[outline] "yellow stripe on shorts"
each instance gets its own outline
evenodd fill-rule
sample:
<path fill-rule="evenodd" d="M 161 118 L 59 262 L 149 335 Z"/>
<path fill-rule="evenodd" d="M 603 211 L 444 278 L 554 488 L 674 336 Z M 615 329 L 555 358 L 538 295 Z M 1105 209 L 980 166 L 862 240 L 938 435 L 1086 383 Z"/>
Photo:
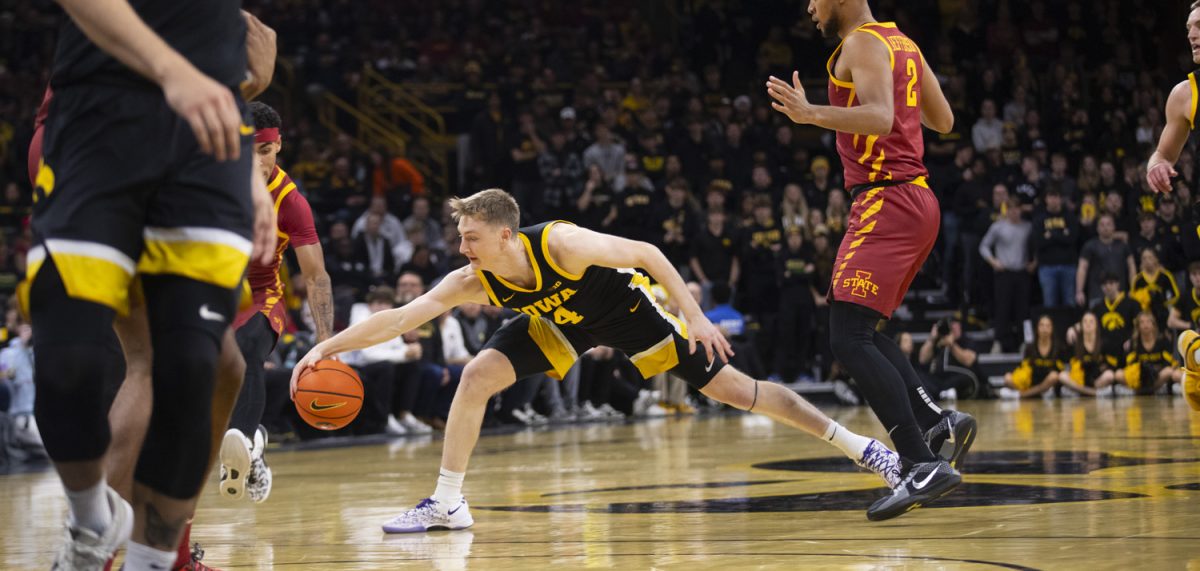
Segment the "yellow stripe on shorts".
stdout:
<path fill-rule="evenodd" d="M 30 250 L 27 259 L 27 280 L 32 283 L 48 255 L 52 258 L 65 286 L 67 295 L 71 298 L 94 302 L 112 308 L 121 315 L 127 315 L 129 308 L 129 288 L 136 266 L 132 259 L 111 246 L 91 242 L 61 239 L 47 239 L 44 246 L 38 246 Z"/>
<path fill-rule="evenodd" d="M 144 230 L 145 248 L 137 267 L 138 272 L 150 275 L 176 275 L 228 289 L 233 289 L 240 285 L 249 260 L 252 242 L 231 231 L 216 228 L 190 227 L 166 228 L 148 227 Z"/>

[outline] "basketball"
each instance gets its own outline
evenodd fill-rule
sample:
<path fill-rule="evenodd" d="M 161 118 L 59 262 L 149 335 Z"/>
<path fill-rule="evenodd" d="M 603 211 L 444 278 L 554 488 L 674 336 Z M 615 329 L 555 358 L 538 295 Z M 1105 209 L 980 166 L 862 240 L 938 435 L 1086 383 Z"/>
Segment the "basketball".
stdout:
<path fill-rule="evenodd" d="M 355 419 L 361 409 L 364 392 L 363 385 L 357 373 L 349 366 L 339 361 L 326 359 L 317 362 L 315 366 L 303 372 L 297 381 L 297 389 L 293 399 L 297 410 L 302 419 L 310 425 L 321 430 L 335 430 L 343 428 Z"/>

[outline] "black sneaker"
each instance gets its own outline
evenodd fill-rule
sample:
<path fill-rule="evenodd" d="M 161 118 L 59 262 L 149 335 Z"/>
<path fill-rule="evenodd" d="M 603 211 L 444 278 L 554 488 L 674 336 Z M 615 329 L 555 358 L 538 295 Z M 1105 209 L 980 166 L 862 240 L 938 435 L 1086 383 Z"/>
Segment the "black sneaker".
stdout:
<path fill-rule="evenodd" d="M 877 500 L 867 509 L 867 518 L 872 521 L 880 521 L 893 518 L 934 501 L 951 491 L 962 482 L 961 475 L 945 460 L 914 464 L 891 494 Z"/>
<path fill-rule="evenodd" d="M 942 419 L 925 433 L 924 437 L 930 448 L 934 453 L 949 461 L 951 467 L 958 469 L 961 465 L 963 459 L 970 448 L 976 435 L 977 424 L 975 419 L 970 415 L 959 411 L 947 410 L 943 412 Z M 953 448 L 948 455 L 940 452 L 946 442 L 953 443 Z"/>

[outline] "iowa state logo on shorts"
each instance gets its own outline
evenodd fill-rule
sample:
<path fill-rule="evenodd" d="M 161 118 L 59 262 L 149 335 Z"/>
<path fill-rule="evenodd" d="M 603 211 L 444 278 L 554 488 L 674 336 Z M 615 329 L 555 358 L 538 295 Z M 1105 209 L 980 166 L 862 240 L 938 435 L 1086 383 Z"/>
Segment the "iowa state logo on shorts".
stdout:
<path fill-rule="evenodd" d="M 870 280 L 872 276 L 873 272 L 860 270 L 856 270 L 854 277 L 848 277 L 843 279 L 842 288 L 850 290 L 850 294 L 857 297 L 865 298 L 869 295 L 873 296 L 877 296 L 879 288 L 878 285 Z"/>

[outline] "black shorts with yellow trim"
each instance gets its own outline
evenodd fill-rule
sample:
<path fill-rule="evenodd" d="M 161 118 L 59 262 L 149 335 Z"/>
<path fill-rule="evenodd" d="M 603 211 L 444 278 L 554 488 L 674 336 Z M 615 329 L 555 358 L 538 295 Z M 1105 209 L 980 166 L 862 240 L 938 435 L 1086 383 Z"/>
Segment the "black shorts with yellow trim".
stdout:
<path fill-rule="evenodd" d="M 695 354 L 689 354 L 687 332 L 683 324 L 656 304 L 647 303 L 634 306 L 627 316 L 598 330 L 590 330 L 570 325 L 559 325 L 548 319 L 522 314 L 505 323 L 485 344 L 484 349 L 494 349 L 505 355 L 512 365 L 518 379 L 540 373 L 559 379 L 563 378 L 583 353 L 596 346 L 612 347 L 627 355 L 645 379 L 669 371 L 698 389 L 707 385 L 726 364 L 718 359 L 710 364 L 702 346 L 698 345 Z"/>
<path fill-rule="evenodd" d="M 231 290 L 240 285 L 251 251 L 252 209 L 250 190 L 253 157 L 251 129 L 243 129 L 240 159 L 221 163 L 200 151 L 189 125 L 168 107 L 160 91 L 115 86 L 73 85 L 56 92 L 45 129 L 44 158 L 38 172 L 32 223 L 35 243 L 28 256 L 27 280 L 32 281 L 48 256 L 54 260 L 69 297 L 99 303 L 125 315 L 129 306 L 129 286 L 134 274 L 180 276 Z M 238 100 L 245 118 L 245 104 Z"/>

